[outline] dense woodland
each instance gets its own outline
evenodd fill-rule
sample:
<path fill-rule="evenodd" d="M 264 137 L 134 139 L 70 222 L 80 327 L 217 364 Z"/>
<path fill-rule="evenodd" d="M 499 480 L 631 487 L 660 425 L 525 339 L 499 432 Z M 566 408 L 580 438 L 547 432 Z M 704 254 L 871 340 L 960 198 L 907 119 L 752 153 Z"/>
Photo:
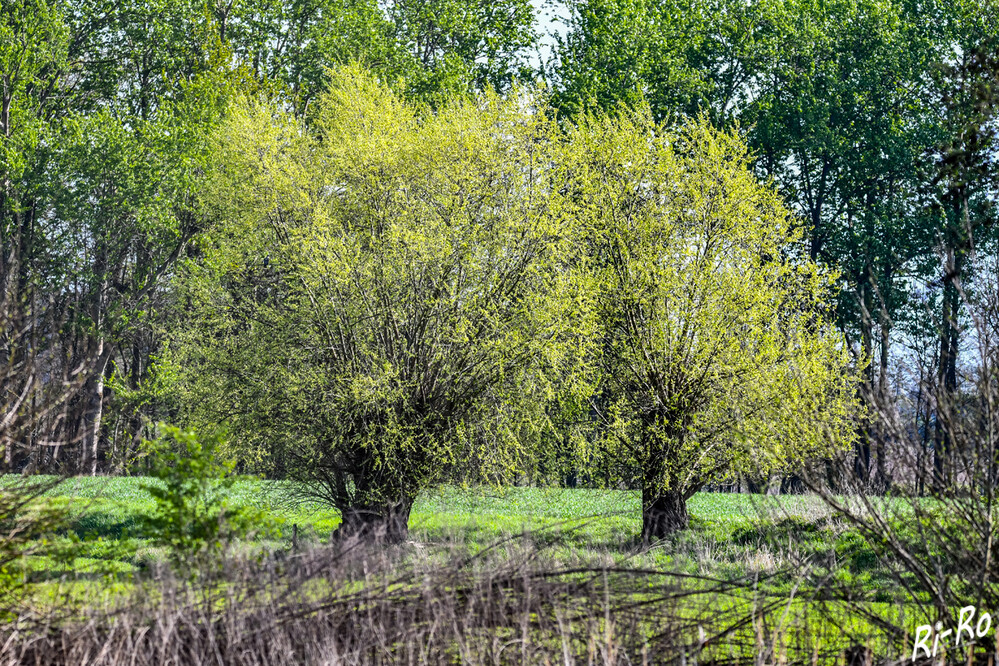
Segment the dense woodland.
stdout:
<path fill-rule="evenodd" d="M 999 145 L 999 7 L 990 1 L 880 0 L 571 0 L 553 7 L 564 24 L 550 37 L 529 0 L 254 0 L 138 2 L 3 0 L 0 9 L 0 440 L 5 471 L 119 475 L 140 469 L 144 442 L 166 422 L 220 438 L 219 452 L 247 472 L 300 480 L 342 513 L 345 529 L 363 532 L 374 523 L 402 535 L 416 494 L 441 481 L 592 485 L 642 489 L 647 539 L 687 525 L 686 499 L 708 484 L 794 484 L 803 463 L 824 461 L 832 487 L 858 480 L 871 491 L 957 483 L 962 453 L 953 415 L 991 414 L 999 319 Z M 852 480 L 831 464 L 846 457 Z"/>

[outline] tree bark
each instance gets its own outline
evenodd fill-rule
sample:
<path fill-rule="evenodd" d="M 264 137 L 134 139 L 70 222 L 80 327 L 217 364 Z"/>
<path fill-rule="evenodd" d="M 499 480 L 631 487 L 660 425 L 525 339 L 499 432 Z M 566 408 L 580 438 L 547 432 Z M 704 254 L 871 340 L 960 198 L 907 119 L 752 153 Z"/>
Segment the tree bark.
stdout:
<path fill-rule="evenodd" d="M 105 375 L 110 359 L 110 346 L 101 339 L 98 343 L 98 353 L 92 373 L 83 386 L 84 401 L 81 466 L 80 472 L 93 476 L 97 474 L 99 458 L 99 449 L 105 392 Z"/>
<path fill-rule="evenodd" d="M 872 358 L 873 342 L 872 319 L 870 315 L 872 304 L 871 292 L 872 288 L 870 265 L 865 263 L 859 285 L 859 302 L 861 310 L 860 324 L 861 330 L 861 351 L 863 360 L 868 364 L 864 369 L 862 385 L 859 389 L 859 397 L 876 411 L 878 407 L 875 403 Z M 854 475 L 861 487 L 867 487 L 870 481 L 871 457 L 871 423 L 868 417 L 858 422 L 858 434 L 854 459 Z"/>
<path fill-rule="evenodd" d="M 960 342 L 959 318 L 961 301 L 960 294 L 960 277 L 964 263 L 964 255 L 960 249 L 948 248 L 946 266 L 948 273 L 944 279 L 937 383 L 936 390 L 936 418 L 934 436 L 934 463 L 935 481 L 938 486 L 943 487 L 953 482 L 952 439 L 951 429 L 954 421 L 954 407 L 952 403 L 957 387 L 956 365 Z"/>
<path fill-rule="evenodd" d="M 687 510 L 685 493 L 678 490 L 662 491 L 645 488 L 643 492 L 643 502 L 642 506 L 643 514 L 642 541 L 646 544 L 665 537 L 677 531 L 687 529 L 689 525 L 689 515 Z"/>
<path fill-rule="evenodd" d="M 347 507 L 341 510 L 342 522 L 331 536 L 331 540 L 341 540 L 350 538 L 383 543 L 396 543 L 404 541 L 408 538 L 408 523 L 413 501 L 407 498 L 398 502 Z"/>
<path fill-rule="evenodd" d="M 890 396 L 890 389 L 888 385 L 888 373 L 890 334 L 891 326 L 887 312 L 887 306 L 883 301 L 879 307 L 880 348 L 878 378 L 878 403 L 875 408 L 882 410 L 889 410 Z M 887 459 L 889 454 L 888 439 L 891 430 L 882 427 L 878 429 L 875 441 L 875 448 L 876 464 L 874 485 L 879 493 L 885 493 L 891 489 L 892 481 L 887 468 Z M 885 423 L 882 416 L 878 423 Z M 884 284 L 888 284 L 889 280 L 885 279 Z"/>

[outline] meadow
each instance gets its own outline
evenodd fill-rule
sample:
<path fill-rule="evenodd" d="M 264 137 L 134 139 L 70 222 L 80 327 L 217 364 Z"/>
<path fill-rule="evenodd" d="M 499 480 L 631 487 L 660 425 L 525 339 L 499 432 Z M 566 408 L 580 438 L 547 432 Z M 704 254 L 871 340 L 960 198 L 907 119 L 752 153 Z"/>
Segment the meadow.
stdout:
<path fill-rule="evenodd" d="M 447 593 L 488 580 L 528 577 L 546 594 L 544 585 L 573 583 L 589 590 L 578 599 L 614 606 L 616 615 L 640 605 L 634 633 L 651 636 L 657 623 L 675 627 L 671 640 L 706 645 L 693 650 L 711 664 L 728 657 L 738 661 L 766 651 L 778 662 L 789 653 L 822 655 L 836 660 L 854 645 L 876 645 L 879 653 L 898 651 L 902 642 L 878 629 L 881 622 L 903 625 L 912 603 L 868 543 L 814 496 L 699 493 L 690 500 L 691 528 L 645 548 L 639 539 L 640 499 L 637 492 L 615 490 L 445 486 L 423 494 L 413 508 L 409 541 L 364 555 L 363 576 L 357 579 L 354 554 L 345 555 L 327 542 L 339 523 L 337 511 L 303 499 L 294 483 L 243 479 L 228 491 L 227 504 L 255 508 L 260 524 L 246 538 L 228 545 L 227 558 L 243 563 L 224 585 L 233 590 L 253 579 L 251 596 L 265 595 L 268 610 L 290 588 L 321 607 L 362 590 L 392 590 L 391 614 L 407 606 L 395 596 L 400 588 Z M 48 493 L 46 501 L 68 509 L 70 518 L 45 556 L 27 556 L 20 564 L 34 609 L 102 608 L 114 615 L 142 600 L 174 598 L 168 549 L 154 544 L 142 531 L 142 519 L 157 506 L 143 485 L 157 482 L 143 477 L 82 477 L 65 480 Z M 553 611 L 546 607 L 528 612 L 532 619 Z M 306 562 L 291 575 L 285 567 L 291 562 Z M 603 620 L 588 631 L 607 631 Z M 584 617 L 600 616 L 599 610 L 587 609 Z"/>
<path fill-rule="evenodd" d="M 645 550 L 637 537 L 641 521 L 639 493 L 632 491 L 583 489 L 506 488 L 446 486 L 424 493 L 415 504 L 410 521 L 410 545 L 416 549 L 460 548 L 473 554 L 502 540 L 517 539 L 542 547 L 550 558 L 564 563 L 615 564 L 655 567 L 734 580 L 760 574 L 791 585 L 797 577 L 799 564 L 811 558 L 850 559 L 852 574 L 873 579 L 878 567 L 816 496 L 768 496 L 730 493 L 699 493 L 691 499 L 692 528 Z M 70 506 L 71 518 L 65 536 L 78 540 L 81 549 L 72 571 L 134 572 L 143 569 L 163 556 L 141 533 L 140 518 L 154 509 L 154 501 L 142 486 L 151 480 L 143 477 L 80 477 L 67 480 L 49 493 L 52 501 Z M 238 481 L 227 495 L 229 504 L 257 508 L 262 517 L 258 531 L 240 548 L 272 553 L 291 548 L 293 539 L 303 547 L 325 543 L 340 522 L 338 511 L 301 498 L 292 483 L 259 480 Z M 50 577 L 58 570 L 37 569 L 35 575 Z"/>

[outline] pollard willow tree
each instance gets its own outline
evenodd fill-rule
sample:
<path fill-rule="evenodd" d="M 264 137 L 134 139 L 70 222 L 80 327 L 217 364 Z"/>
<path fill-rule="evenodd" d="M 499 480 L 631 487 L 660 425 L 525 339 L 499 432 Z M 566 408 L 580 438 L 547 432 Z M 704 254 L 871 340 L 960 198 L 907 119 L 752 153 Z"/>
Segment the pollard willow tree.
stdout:
<path fill-rule="evenodd" d="M 593 334 L 585 326 L 586 276 L 570 259 L 580 237 L 564 207 L 564 136 L 545 113 L 536 113 L 529 94 L 455 101 L 434 111 L 404 102 L 368 75 L 349 67 L 336 73 L 316 115 L 306 124 L 261 103 L 247 103 L 234 111 L 220 153 L 224 166 L 209 197 L 227 221 L 203 246 L 204 261 L 189 266 L 184 291 L 194 323 L 172 340 L 175 367 L 185 367 L 187 399 L 203 423 L 221 423 L 230 434 L 232 450 L 248 465 L 307 482 L 310 491 L 341 510 L 341 535 L 381 535 L 390 540 L 405 538 L 410 509 L 418 492 L 474 460 L 479 475 L 500 478 L 537 458 L 532 446 L 552 442 L 552 405 L 584 384 L 570 380 Z"/>
<path fill-rule="evenodd" d="M 601 427 L 594 459 L 605 472 L 615 472 L 642 489 L 643 541 L 655 539 L 688 526 L 687 500 L 704 485 L 742 470 L 766 473 L 851 444 L 856 378 L 844 340 L 830 323 L 833 304 L 832 277 L 809 260 L 801 242 L 800 224 L 789 214 L 772 188 L 757 181 L 750 171 L 746 148 L 736 134 L 716 131 L 701 120 L 675 132 L 656 125 L 647 109 L 611 119 L 590 118 L 582 121 L 571 141 L 575 151 L 575 206 L 591 226 L 590 252 L 598 295 L 602 382 L 592 401 L 592 412 Z"/>

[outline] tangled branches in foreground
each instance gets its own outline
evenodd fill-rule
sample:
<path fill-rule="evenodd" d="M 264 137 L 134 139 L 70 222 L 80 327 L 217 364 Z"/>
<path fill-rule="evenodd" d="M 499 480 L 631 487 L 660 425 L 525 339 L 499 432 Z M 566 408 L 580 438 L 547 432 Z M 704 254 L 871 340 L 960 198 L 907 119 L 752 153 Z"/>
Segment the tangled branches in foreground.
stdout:
<path fill-rule="evenodd" d="M 582 567 L 573 569 L 545 566 L 537 551 L 515 544 L 494 562 L 488 553 L 469 558 L 440 554 L 413 555 L 411 545 L 372 549 L 342 544 L 305 553 L 229 563 L 222 578 L 190 584 L 164 573 L 134 587 L 133 592 L 104 608 L 76 609 L 59 617 L 54 611 L 27 613 L 0 631 L 1 664 L 183 665 L 344 664 L 526 664 L 777 663 L 843 660 L 843 645 L 819 648 L 821 638 L 793 625 L 797 607 L 788 615 L 788 597 L 763 598 L 749 585 L 650 570 Z"/>

